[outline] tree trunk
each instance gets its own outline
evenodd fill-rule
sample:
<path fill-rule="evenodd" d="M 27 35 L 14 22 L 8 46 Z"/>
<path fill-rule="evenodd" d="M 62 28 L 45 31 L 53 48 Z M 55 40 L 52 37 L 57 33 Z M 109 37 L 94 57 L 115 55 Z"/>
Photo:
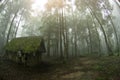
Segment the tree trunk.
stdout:
<path fill-rule="evenodd" d="M 120 53 L 119 46 L 119 41 L 117 31 L 112 19 L 110 15 L 108 15 L 109 18 L 111 22 L 113 30 L 114 30 L 114 35 L 115 33 L 117 47 L 118 55 L 119 57 L 119 51 Z M 104 9 L 108 9 L 104 6 L 106 5 L 103 5 Z M 107 10 L 106 12 L 109 14 Z"/>
<path fill-rule="evenodd" d="M 99 43 L 99 56 L 101 56 L 101 46 L 99 33 L 97 29 L 97 26 L 94 20 L 94 17 L 91 13 L 92 17 L 92 20 L 95 26 L 95 29 L 98 37 Z"/>
<path fill-rule="evenodd" d="M 24 11 L 23 11 L 18 22 L 17 27 L 16 25 L 15 35 L 14 33 L 15 37 L 16 37 L 18 29 L 19 29 L 20 21 L 21 23 L 22 16 L 24 13 Z"/>
<path fill-rule="evenodd" d="M 89 34 L 90 47 L 90 53 L 93 53 L 92 48 L 92 36 L 90 35 L 92 35 L 89 24 L 88 25 L 88 20 L 87 22 L 87 26 Z"/>
<path fill-rule="evenodd" d="M 11 21 L 10 25 L 7 36 L 6 43 L 8 43 L 10 35 L 10 34 L 12 27 L 14 21 L 16 17 L 19 10 L 17 10 L 13 17 L 12 21 Z"/>
<path fill-rule="evenodd" d="M 89 41 L 88 43 L 87 37 L 85 40 L 87 44 L 87 49 L 88 47 L 87 51 L 88 49 L 88 54 L 90 54 L 89 45 Z"/>
<path fill-rule="evenodd" d="M 63 58 L 63 54 L 62 43 L 63 45 L 62 38 L 62 18 L 61 20 L 62 15 L 60 14 L 59 18 L 60 30 L 59 32 L 60 36 L 59 35 L 60 39 L 60 57 Z"/>
<path fill-rule="evenodd" d="M 100 25 L 100 27 L 103 33 L 105 40 L 108 51 L 109 56 L 112 56 L 113 54 L 113 52 L 110 47 L 108 42 L 106 33 L 100 21 L 94 12 L 90 7 L 87 7 L 91 10 L 90 11 L 95 18 L 98 22 Z"/>
<path fill-rule="evenodd" d="M 3 4 L 0 5 L 0 9 L 3 9 L 1 10 L 0 10 L 0 14 L 4 8 L 7 4 L 9 0 L 5 0 Z"/>
<path fill-rule="evenodd" d="M 50 57 L 50 33 L 48 33 L 48 38 L 47 42 L 48 40 L 47 45 L 47 56 Z"/>

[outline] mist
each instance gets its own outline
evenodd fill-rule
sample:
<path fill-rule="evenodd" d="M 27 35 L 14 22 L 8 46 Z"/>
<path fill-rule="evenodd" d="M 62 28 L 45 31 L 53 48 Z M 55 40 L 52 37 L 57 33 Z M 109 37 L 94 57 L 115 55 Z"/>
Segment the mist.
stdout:
<path fill-rule="evenodd" d="M 67 70 L 66 66 L 70 66 L 66 73 L 71 71 L 71 69 L 75 63 L 79 66 L 80 68 L 79 62 L 84 62 L 80 64 L 83 68 L 84 66 L 86 71 L 87 70 L 86 66 L 81 64 L 86 64 L 89 68 L 89 64 L 92 66 L 92 63 L 94 64 L 94 71 L 88 75 L 95 73 L 99 75 L 95 78 L 91 80 L 115 80 L 120 76 L 117 76 L 119 72 L 115 72 L 116 75 L 111 78 L 106 68 L 106 73 L 101 72 L 108 75 L 104 76 L 99 73 L 96 73 L 98 68 L 103 64 L 95 64 L 100 62 L 105 61 L 105 66 L 108 67 L 107 59 L 112 63 L 117 63 L 114 65 L 119 66 L 118 60 L 119 62 L 120 50 L 120 0 L 94 0 L 96 1 L 90 0 L 28 0 L 1 0 L 0 3 L 0 57 L 1 63 L 0 70 L 3 70 L 4 64 L 8 66 L 8 63 L 10 63 L 10 67 L 19 67 L 24 71 L 23 66 L 28 72 L 26 75 L 26 79 L 29 79 L 27 74 L 29 74 L 28 68 L 27 66 L 34 65 L 44 65 L 37 68 L 33 67 L 30 67 L 30 74 L 36 76 L 36 75 L 32 74 L 37 72 L 36 71 L 43 73 L 38 70 L 44 68 L 45 69 L 44 73 L 49 67 L 53 68 L 53 64 L 57 70 L 65 73 L 63 69 Z M 67 79 L 74 80 L 79 78 L 75 78 L 76 75 L 81 76 L 80 74 L 84 74 L 88 73 L 83 71 L 81 72 L 81 68 L 77 73 L 73 73 L 72 78 L 65 75 L 59 79 L 62 80 Z M 6 75 L 7 72 L 7 67 L 5 70 L 6 72 L 0 72 L 0 80 L 7 80 L 7 78 L 3 77 L 1 79 L 1 75 Z M 60 65 L 66 67 L 62 69 L 56 66 L 56 65 Z M 20 80 L 25 80 L 23 76 Z M 54 80 L 60 80 L 55 77 Z M 91 63 L 87 63 L 86 60 L 91 62 Z M 80 79 L 88 80 L 84 78 L 80 78 Z M 15 80 L 19 80 L 18 78 L 13 79 Z M 50 77 L 49 74 L 45 76 Z M 31 77 L 31 80 L 35 78 Z M 39 80 L 41 77 L 35 80 Z M 23 71 L 19 74 L 24 73 Z M 94 63 L 95 59 L 97 61 Z M 16 73 L 18 71 L 15 69 Z M 34 71 L 32 73 L 32 68 Z M 117 68 L 114 70 L 117 71 Z M 118 62 L 111 62 L 116 61 Z M 103 78 L 96 78 L 101 77 Z M 104 69 L 104 67 L 101 68 Z M 112 72 L 112 67 L 111 70 Z"/>

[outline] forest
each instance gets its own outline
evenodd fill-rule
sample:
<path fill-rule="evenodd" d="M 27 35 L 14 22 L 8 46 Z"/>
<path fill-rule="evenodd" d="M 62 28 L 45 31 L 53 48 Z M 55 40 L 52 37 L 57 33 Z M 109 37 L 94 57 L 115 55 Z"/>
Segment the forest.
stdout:
<path fill-rule="evenodd" d="M 120 0 L 0 0 L 0 80 L 120 80 L 120 68 L 119 70 L 120 62 L 120 32 L 119 34 L 120 28 Z M 36 66 L 30 66 L 26 65 L 28 60 L 30 64 L 37 64 L 41 60 L 40 64 Z M 16 60 L 25 64 L 16 63 Z M 13 56 L 11 56 L 14 55 L 14 59 Z"/>

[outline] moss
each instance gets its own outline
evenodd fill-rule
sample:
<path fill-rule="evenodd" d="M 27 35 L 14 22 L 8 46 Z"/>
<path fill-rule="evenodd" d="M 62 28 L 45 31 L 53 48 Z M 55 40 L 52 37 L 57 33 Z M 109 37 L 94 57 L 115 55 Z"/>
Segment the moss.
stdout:
<path fill-rule="evenodd" d="M 24 54 L 25 53 L 31 53 L 37 51 L 41 46 L 40 45 L 43 39 L 40 37 L 22 37 L 20 38 L 15 38 L 10 41 L 6 46 L 6 48 L 5 46 L 6 51 L 10 52 L 8 51 L 13 52 L 17 52 L 18 50 L 22 50 Z"/>
<path fill-rule="evenodd" d="M 103 77 L 99 77 L 94 80 L 107 80 Z"/>

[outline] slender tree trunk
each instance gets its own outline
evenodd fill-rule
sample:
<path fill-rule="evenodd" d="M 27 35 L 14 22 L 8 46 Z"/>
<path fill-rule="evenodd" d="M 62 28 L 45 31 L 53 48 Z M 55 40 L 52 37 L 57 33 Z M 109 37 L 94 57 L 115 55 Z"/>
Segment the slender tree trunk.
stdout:
<path fill-rule="evenodd" d="M 99 56 L 101 56 L 101 47 L 100 38 L 97 28 L 97 26 L 94 21 L 95 27 L 95 28 L 98 38 L 98 40 L 99 44 L 98 42 L 99 46 Z"/>
<path fill-rule="evenodd" d="M 74 45 L 73 38 L 74 40 L 73 34 L 71 38 L 71 43 L 72 45 L 70 51 L 71 49 L 72 57 L 74 57 L 75 56 L 74 51 Z"/>
<path fill-rule="evenodd" d="M 119 41 L 117 31 L 113 21 L 110 15 L 108 15 L 109 18 L 111 22 L 113 30 L 114 30 L 114 35 L 115 33 L 117 47 L 118 55 L 118 57 L 120 52 L 119 47 Z M 108 9 L 104 6 L 106 5 L 103 5 L 104 9 Z M 109 14 L 108 11 L 107 12 L 106 10 L 107 14 Z"/>
<path fill-rule="evenodd" d="M 7 4 L 9 0 L 5 0 L 3 4 L 0 5 L 0 9 L 4 9 L 4 8 Z M 3 10 L 0 10 L 0 14 L 2 11 Z"/>
<path fill-rule="evenodd" d="M 76 28 L 75 26 L 74 35 L 74 39 L 76 40 L 74 40 L 75 52 L 75 56 L 79 56 L 78 55 L 77 49 L 78 51 L 77 46 L 77 33 Z"/>
<path fill-rule="evenodd" d="M 87 37 L 85 40 L 87 44 L 87 49 L 88 47 L 87 51 L 88 49 L 88 54 L 90 54 L 89 45 L 89 41 L 88 43 Z"/>
<path fill-rule="evenodd" d="M 65 30 L 64 19 L 64 9 L 62 9 L 62 13 L 61 20 L 62 27 L 61 25 L 62 29 L 62 33 L 64 46 L 64 50 L 63 53 L 65 59 L 66 49 L 66 45 L 65 34 L 64 35 Z"/>
<path fill-rule="evenodd" d="M 16 25 L 15 35 L 14 33 L 15 37 L 16 37 L 19 27 L 20 23 L 22 19 L 22 17 L 24 13 L 24 11 L 23 11 L 18 22 L 17 27 Z"/>
<path fill-rule="evenodd" d="M 50 57 L 50 33 L 48 33 L 48 38 L 47 42 L 48 40 L 47 45 L 47 56 Z"/>
<path fill-rule="evenodd" d="M 6 43 L 8 43 L 10 35 L 10 34 L 12 27 L 14 21 L 17 15 L 18 11 L 18 9 L 14 15 L 9 28 L 7 36 Z"/>
<path fill-rule="evenodd" d="M 89 34 L 90 46 L 90 50 L 91 52 L 89 53 L 93 53 L 92 48 L 92 36 L 90 35 L 92 35 L 89 24 L 88 25 L 88 20 L 87 22 L 87 26 Z"/>
<path fill-rule="evenodd" d="M 63 58 L 63 54 L 62 43 L 63 45 L 62 38 L 62 21 L 61 16 L 62 18 L 61 13 L 59 17 L 60 30 L 59 32 L 60 34 L 59 38 L 60 36 L 60 57 Z"/>
<path fill-rule="evenodd" d="M 57 32 L 56 35 L 57 39 L 56 37 L 56 50 L 57 48 L 56 52 L 58 53 L 55 54 L 61 54 L 59 52 L 59 48 L 60 36 L 59 38 L 60 34 L 60 28 L 59 27 L 61 26 L 58 26 Z M 57 23 L 59 23 L 59 15 L 57 10 Z"/>
<path fill-rule="evenodd" d="M 110 18 L 113 28 L 115 34 L 117 47 L 118 55 L 119 57 L 120 53 L 119 55 L 120 52 L 119 47 L 120 49 L 119 45 L 119 41 L 117 31 L 113 22 L 111 18 L 110 16 Z"/>
<path fill-rule="evenodd" d="M 50 54 L 50 41 L 48 37 L 48 39 L 47 50 L 47 55 L 49 58 Z"/>
<path fill-rule="evenodd" d="M 100 21 L 94 12 L 90 7 L 87 7 L 91 10 L 90 11 L 95 18 L 98 22 L 100 25 L 100 27 L 103 33 L 105 40 L 108 51 L 109 56 L 112 56 L 113 54 L 113 52 L 110 47 L 108 41 L 106 33 Z"/>
<path fill-rule="evenodd" d="M 68 50 L 69 52 L 68 43 L 69 43 L 67 30 L 66 31 L 66 53 L 68 59 L 69 57 L 69 55 Z"/>
<path fill-rule="evenodd" d="M 75 56 L 78 56 L 78 51 L 77 47 L 78 49 L 77 40 L 77 23 L 74 23 L 75 27 L 73 28 L 74 36 L 74 52 Z M 73 21 L 76 21 L 74 20 L 75 18 L 74 13 L 72 8 L 72 13 Z"/>
<path fill-rule="evenodd" d="M 68 58 L 68 42 L 66 41 L 68 41 L 67 37 L 67 35 L 68 37 L 67 32 L 66 19 L 64 16 L 65 15 L 65 11 L 63 7 L 62 12 L 62 32 L 64 45 L 64 57 L 67 58 Z"/>
<path fill-rule="evenodd" d="M 58 39 L 56 39 L 56 55 L 57 57 L 59 52 L 58 51 L 58 44 L 59 46 L 58 42 L 59 43 Z"/>
<path fill-rule="evenodd" d="M 94 20 L 94 17 L 91 13 L 92 17 L 92 20 L 95 26 L 95 30 L 97 34 L 99 42 L 99 56 L 101 56 L 101 46 L 99 33 L 97 29 L 97 26 Z"/>

